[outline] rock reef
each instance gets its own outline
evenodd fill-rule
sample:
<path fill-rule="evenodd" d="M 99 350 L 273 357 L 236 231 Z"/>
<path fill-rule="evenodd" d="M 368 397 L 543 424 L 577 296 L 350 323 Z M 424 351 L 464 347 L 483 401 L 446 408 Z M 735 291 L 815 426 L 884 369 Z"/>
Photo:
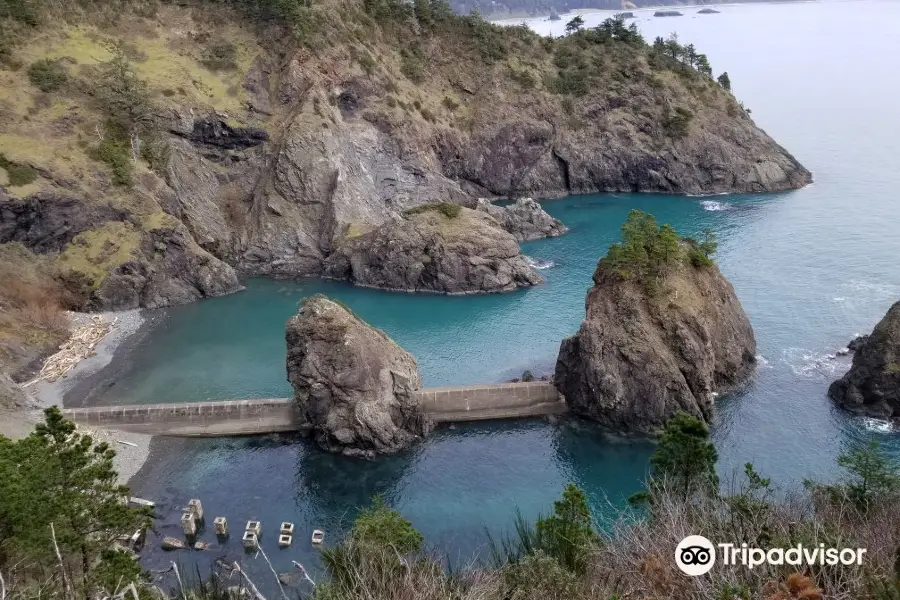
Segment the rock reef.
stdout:
<path fill-rule="evenodd" d="M 843 377 L 830 385 L 828 394 L 839 406 L 850 411 L 875 417 L 887 419 L 900 417 L 900 302 L 896 302 L 889 310 L 885 316 L 876 326 L 871 335 L 859 337 L 851 344 L 854 354 L 851 368 Z"/>
<path fill-rule="evenodd" d="M 587 294 L 585 319 L 576 335 L 562 341 L 553 381 L 573 411 L 618 431 L 649 432 L 656 430 L 680 410 L 708 422 L 713 414 L 714 397 L 741 383 L 750 374 L 755 363 L 756 344 L 751 326 L 730 284 L 715 265 L 697 266 L 684 262 L 671 270 L 660 280 L 658 291 L 651 295 L 640 283 L 623 279 L 601 262 L 594 275 L 594 285 Z"/>
<path fill-rule="evenodd" d="M 506 231 L 510 233 L 519 241 L 530 241 L 550 237 L 555 237 L 565 233 L 569 230 L 562 222 L 549 215 L 538 202 L 530 198 L 522 198 L 508 206 L 498 206 L 483 198 L 479 198 L 475 209 L 485 212 L 493 217 Z"/>
<path fill-rule="evenodd" d="M 421 206 L 408 211 L 402 219 L 382 226 L 369 233 L 353 238 L 341 246 L 325 261 L 325 277 L 344 279 L 356 285 L 406 292 L 432 292 L 448 294 L 465 294 L 509 291 L 542 283 L 543 279 L 524 257 L 515 237 L 506 231 L 487 213 L 445 203 Z"/>
<path fill-rule="evenodd" d="M 422 407 L 413 394 L 422 384 L 416 360 L 381 331 L 368 325 L 340 304 L 323 296 L 315 296 L 305 302 L 297 315 L 289 320 L 286 331 L 287 351 L 287 372 L 299 410 L 305 415 L 317 443 L 323 449 L 351 456 L 371 458 L 377 455 L 402 450 L 428 433 L 430 426 Z"/>

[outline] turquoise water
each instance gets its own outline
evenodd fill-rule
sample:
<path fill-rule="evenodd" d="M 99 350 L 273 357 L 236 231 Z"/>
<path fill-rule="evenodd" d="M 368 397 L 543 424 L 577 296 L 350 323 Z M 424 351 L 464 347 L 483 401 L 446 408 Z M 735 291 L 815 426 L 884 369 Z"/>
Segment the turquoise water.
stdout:
<path fill-rule="evenodd" d="M 131 353 L 134 360 L 93 402 L 147 402 L 286 395 L 283 326 L 301 298 L 320 291 L 338 297 L 417 356 L 427 385 L 501 381 L 529 368 L 538 373 L 550 372 L 561 339 L 577 330 L 595 261 L 616 238 L 620 224 L 631 207 L 648 211 L 687 234 L 709 226 L 720 235 L 719 265 L 732 282 L 754 326 L 759 345 L 760 365 L 747 388 L 722 401 L 714 432 L 725 478 L 748 460 L 783 486 L 795 485 L 805 477 L 833 477 L 835 457 L 848 442 L 876 435 L 897 451 L 900 444 L 889 427 L 844 415 L 833 408 L 825 395 L 828 384 L 848 367 L 848 358 L 828 358 L 857 333 L 868 331 L 900 295 L 898 216 L 900 121 L 895 106 L 900 88 L 892 58 L 900 54 L 900 4 L 886 1 L 725 6 L 719 16 L 638 20 L 647 37 L 677 32 L 709 55 L 716 72 L 726 65 L 738 96 L 752 109 L 755 119 L 814 172 L 815 183 L 802 190 L 776 195 L 681 198 L 647 195 L 598 195 L 545 202 L 545 208 L 572 228 L 567 236 L 525 244 L 526 255 L 552 264 L 541 287 L 503 295 L 458 298 L 381 293 L 333 283 L 250 280 L 246 292 L 167 311 L 162 324 Z M 440 549 L 460 559 L 483 547 L 485 527 L 497 532 L 510 526 L 516 505 L 528 516 L 546 510 L 568 480 L 587 490 L 598 518 L 608 518 L 640 484 L 652 448 L 645 442 L 608 438 L 592 428 L 528 421 L 469 425 L 441 431 L 407 454 L 366 463 L 325 455 L 304 442 L 282 438 L 157 442 L 158 459 L 142 471 L 134 484 L 139 495 L 161 501 L 161 531 L 177 530 L 177 509 L 191 497 L 201 497 L 208 513 L 228 515 L 237 530 L 246 518 L 261 517 L 269 528 L 265 546 L 278 569 L 288 569 L 291 559 L 316 564 L 307 536 L 313 527 L 324 527 L 331 538 L 375 492 L 384 494 Z M 302 533 L 292 549 L 278 552 L 272 530 L 280 520 L 295 520 Z M 257 559 L 248 559 L 249 568 L 263 575 L 268 568 Z M 151 551 L 149 564 L 168 560 Z M 238 549 L 235 542 L 218 552 Z"/>

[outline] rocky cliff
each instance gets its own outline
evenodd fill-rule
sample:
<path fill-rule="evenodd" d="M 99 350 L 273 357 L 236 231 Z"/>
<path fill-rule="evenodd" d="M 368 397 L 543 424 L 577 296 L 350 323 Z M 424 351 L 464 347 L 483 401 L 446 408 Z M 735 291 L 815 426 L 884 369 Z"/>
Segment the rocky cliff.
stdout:
<path fill-rule="evenodd" d="M 382 332 L 369 326 L 341 305 L 322 296 L 316 296 L 306 301 L 297 315 L 291 318 L 287 325 L 287 373 L 301 411 L 306 415 L 318 444 L 324 449 L 350 456 L 371 457 L 405 448 L 428 432 L 429 424 L 422 408 L 412 393 L 422 385 L 415 359 Z"/>
<path fill-rule="evenodd" d="M 854 354 L 851 368 L 841 379 L 832 383 L 828 391 L 829 396 L 840 406 L 851 411 L 884 419 L 900 417 L 900 301 L 891 307 L 885 316 L 876 326 L 871 335 L 861 338 L 854 348 Z"/>
<path fill-rule="evenodd" d="M 436 4 L 415 8 L 395 0 L 326 0 L 286 13 L 282 2 L 213 2 L 198 0 L 143 9 L 141 3 L 108 6 L 101 0 L 86 7 L 36 0 L 14 15 L 0 14 L 5 35 L 0 52 L 0 244 L 21 243 L 67 291 L 60 304 L 77 309 L 165 306 L 237 290 L 236 275 L 317 276 L 335 251 L 384 225 L 400 222 L 411 207 L 445 201 L 475 208 L 477 197 L 546 197 L 600 191 L 703 193 L 783 190 L 806 184 L 811 176 L 793 157 L 756 126 L 735 98 L 708 76 L 652 49 L 638 37 L 587 31 L 560 40 L 545 39 L 525 29 L 495 27 L 478 18 L 453 16 Z M 488 209 L 519 240 L 554 229 L 543 222 L 519 229 Z"/>
<path fill-rule="evenodd" d="M 679 259 L 658 281 L 652 293 L 640 282 L 626 279 L 601 260 L 594 275 L 594 285 L 587 294 L 585 319 L 577 333 L 562 342 L 555 370 L 554 383 L 573 411 L 618 431 L 649 432 L 659 428 L 679 410 L 709 422 L 715 397 L 739 384 L 751 373 L 755 360 L 756 344 L 751 326 L 731 286 L 715 265 L 694 266 L 691 262 Z"/>
<path fill-rule="evenodd" d="M 488 214 L 445 203 L 422 206 L 409 211 L 403 219 L 382 226 L 371 232 L 347 241 L 326 260 L 325 277 L 345 279 L 357 285 L 397 291 L 461 294 L 510 291 L 522 287 L 540 284 L 544 280 L 526 260 L 514 236 L 506 231 Z"/>

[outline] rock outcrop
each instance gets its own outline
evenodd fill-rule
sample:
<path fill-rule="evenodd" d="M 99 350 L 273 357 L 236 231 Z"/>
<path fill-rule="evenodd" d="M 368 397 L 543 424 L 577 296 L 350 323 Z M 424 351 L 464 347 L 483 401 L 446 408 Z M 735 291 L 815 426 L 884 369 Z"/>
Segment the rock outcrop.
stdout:
<path fill-rule="evenodd" d="M 356 285 L 398 291 L 461 294 L 511 291 L 517 288 L 539 284 L 544 281 L 522 254 L 516 239 L 486 213 L 448 204 L 432 204 L 411 209 L 401 220 L 384 225 L 369 233 L 353 238 L 340 247 L 326 260 L 325 275 L 331 278 L 348 280 Z"/>
<path fill-rule="evenodd" d="M 553 381 L 573 411 L 619 431 L 650 432 L 660 428 L 666 420 L 681 410 L 709 422 L 715 397 L 739 384 L 751 373 L 755 360 L 756 343 L 751 326 L 730 284 L 715 265 L 696 267 L 686 262 L 671 270 L 659 283 L 659 291 L 653 296 L 638 282 L 624 280 L 601 263 L 594 274 L 594 287 L 589 290 L 586 302 L 586 317 L 577 334 L 562 341 Z"/>
<path fill-rule="evenodd" d="M 317 442 L 323 449 L 352 456 L 367 457 L 398 451 L 424 436 L 429 431 L 429 422 L 413 392 L 422 385 L 416 360 L 381 331 L 370 326 L 339 304 L 322 296 L 315 296 L 305 302 L 298 314 L 287 323 L 287 371 L 300 411 L 305 414 Z"/>
<path fill-rule="evenodd" d="M 555 237 L 563 234 L 569 230 L 561 221 L 552 217 L 543 209 L 539 203 L 530 198 L 520 198 L 514 204 L 507 206 L 498 206 L 483 198 L 478 198 L 476 209 L 490 214 L 506 231 L 510 233 L 519 241 L 530 241 L 548 237 Z"/>
<path fill-rule="evenodd" d="M 858 338 L 859 342 L 853 349 L 855 352 L 850 370 L 840 379 L 832 383 L 828 391 L 829 396 L 841 407 L 854 412 L 880 418 L 900 418 L 900 302 L 896 302 L 889 310 L 885 316 L 876 326 L 871 335 Z"/>
<path fill-rule="evenodd" d="M 142 234 L 138 248 L 133 251 L 132 258 L 112 269 L 109 275 L 91 295 L 90 307 L 99 310 L 124 310 L 136 308 L 157 308 L 188 303 L 202 298 L 220 296 L 235 292 L 242 288 L 232 267 L 200 248 L 189 235 L 183 224 L 175 222 L 160 226 Z"/>

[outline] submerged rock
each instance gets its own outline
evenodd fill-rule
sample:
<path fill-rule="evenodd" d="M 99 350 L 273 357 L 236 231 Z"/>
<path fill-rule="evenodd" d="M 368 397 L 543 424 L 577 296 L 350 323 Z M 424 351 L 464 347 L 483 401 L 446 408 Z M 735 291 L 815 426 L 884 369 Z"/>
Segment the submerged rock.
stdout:
<path fill-rule="evenodd" d="M 651 294 L 638 282 L 623 279 L 601 261 L 594 275 L 594 286 L 587 294 L 586 316 L 577 334 L 562 341 L 553 381 L 573 411 L 619 431 L 649 432 L 657 429 L 681 410 L 708 422 L 712 416 L 714 397 L 742 382 L 751 372 L 755 362 L 756 344 L 751 326 L 730 284 L 715 265 L 695 266 L 687 262 L 680 263 L 660 279 L 657 293 Z"/>
<path fill-rule="evenodd" d="M 287 323 L 287 373 L 299 408 L 309 422 L 318 445 L 328 451 L 369 458 L 379 454 L 395 452 L 407 447 L 426 434 L 430 427 L 422 406 L 413 394 L 422 384 L 416 360 L 380 330 L 371 327 L 338 303 L 323 296 L 316 296 L 306 301 L 297 314 Z"/>
<path fill-rule="evenodd" d="M 497 221 L 486 213 L 450 204 L 441 203 L 421 206 L 406 212 L 403 219 L 382 226 L 369 233 L 353 238 L 340 247 L 325 262 L 325 275 L 330 278 L 345 279 L 357 285 L 398 291 L 458 294 L 511 291 L 519 287 L 541 284 L 543 279 L 524 257 L 514 236 L 502 229 Z"/>
<path fill-rule="evenodd" d="M 850 347 L 855 352 L 850 370 L 840 379 L 832 383 L 828 391 L 829 396 L 840 406 L 851 411 L 880 418 L 900 418 L 900 302 L 896 302 L 889 310 L 885 316 L 876 326 L 871 335 L 858 338 L 852 342 Z"/>
<path fill-rule="evenodd" d="M 562 222 L 549 215 L 538 202 L 530 198 L 520 198 L 514 204 L 507 206 L 498 206 L 483 198 L 478 198 L 476 209 L 492 216 L 506 231 L 510 233 L 519 241 L 530 241 L 548 237 L 555 237 L 565 233 L 569 230 Z"/>

